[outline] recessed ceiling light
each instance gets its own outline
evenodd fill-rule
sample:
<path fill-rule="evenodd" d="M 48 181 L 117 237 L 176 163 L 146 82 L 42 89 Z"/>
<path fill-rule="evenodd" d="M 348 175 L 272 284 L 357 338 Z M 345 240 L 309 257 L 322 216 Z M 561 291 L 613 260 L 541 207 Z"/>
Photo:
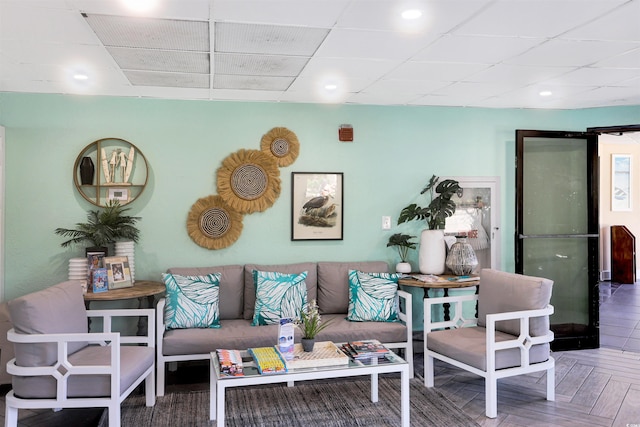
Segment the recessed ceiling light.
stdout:
<path fill-rule="evenodd" d="M 74 79 L 78 81 L 84 81 L 88 80 L 89 76 L 83 73 L 75 73 L 73 76 Z"/>
<path fill-rule="evenodd" d="M 539 92 L 539 95 L 545 97 L 551 96 L 552 94 L 552 92 L 548 90 L 544 90 L 544 91 Z"/>
<path fill-rule="evenodd" d="M 326 84 L 324 87 L 325 89 L 329 91 L 333 91 L 337 89 L 338 86 L 335 84 Z"/>
<path fill-rule="evenodd" d="M 403 11 L 401 15 L 404 19 L 408 20 L 412 20 L 420 18 L 422 15 L 422 11 L 421 11 L 417 9 L 409 9 L 404 11 Z"/>

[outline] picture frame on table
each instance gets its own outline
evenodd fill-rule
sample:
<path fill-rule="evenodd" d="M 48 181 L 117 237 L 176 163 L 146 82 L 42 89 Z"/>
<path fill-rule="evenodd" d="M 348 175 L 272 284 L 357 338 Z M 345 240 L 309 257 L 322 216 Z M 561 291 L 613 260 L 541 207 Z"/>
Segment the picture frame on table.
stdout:
<path fill-rule="evenodd" d="M 633 163 L 631 154 L 612 154 L 611 163 L 611 211 L 632 211 L 632 165 Z"/>
<path fill-rule="evenodd" d="M 100 250 L 96 250 L 91 248 L 87 249 L 85 253 L 87 258 L 87 281 L 88 289 L 92 289 L 93 279 L 93 271 L 99 268 L 105 268 L 104 259 L 108 252 Z"/>
<path fill-rule="evenodd" d="M 112 256 L 104 259 L 107 272 L 109 289 L 119 289 L 133 286 L 133 281 L 132 283 L 128 257 L 124 256 Z"/>
<path fill-rule="evenodd" d="M 291 240 L 343 240 L 343 215 L 344 209 L 343 186 L 343 172 L 292 172 L 291 234 Z"/>
<path fill-rule="evenodd" d="M 106 268 L 96 268 L 91 270 L 90 277 L 91 275 L 91 288 L 93 293 L 98 293 L 105 292 L 109 290 L 108 285 L 108 277 Z"/>

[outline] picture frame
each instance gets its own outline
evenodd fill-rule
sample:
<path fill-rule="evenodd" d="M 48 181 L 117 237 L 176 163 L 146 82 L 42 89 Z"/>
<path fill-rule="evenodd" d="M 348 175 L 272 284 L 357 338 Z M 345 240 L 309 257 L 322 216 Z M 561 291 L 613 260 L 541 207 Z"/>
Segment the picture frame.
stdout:
<path fill-rule="evenodd" d="M 129 202 L 129 189 L 120 187 L 108 187 L 107 201 L 113 201 L 115 200 L 123 202 Z"/>
<path fill-rule="evenodd" d="M 612 154 L 611 161 L 611 211 L 632 211 L 632 154 Z"/>
<path fill-rule="evenodd" d="M 343 172 L 292 172 L 291 234 L 291 240 L 343 240 L 343 229 L 344 205 Z"/>
<path fill-rule="evenodd" d="M 132 283 L 128 257 L 126 256 L 113 256 L 104 258 L 107 274 L 108 287 L 110 290 L 124 288 L 133 286 L 133 281 Z"/>

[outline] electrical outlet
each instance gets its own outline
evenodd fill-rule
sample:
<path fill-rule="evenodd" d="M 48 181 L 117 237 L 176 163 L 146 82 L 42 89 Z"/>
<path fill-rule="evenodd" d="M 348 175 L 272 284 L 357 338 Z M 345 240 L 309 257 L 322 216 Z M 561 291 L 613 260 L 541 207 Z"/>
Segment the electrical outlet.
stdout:
<path fill-rule="evenodd" d="M 382 219 L 382 229 L 387 230 L 391 229 L 391 217 L 389 216 L 383 216 Z"/>

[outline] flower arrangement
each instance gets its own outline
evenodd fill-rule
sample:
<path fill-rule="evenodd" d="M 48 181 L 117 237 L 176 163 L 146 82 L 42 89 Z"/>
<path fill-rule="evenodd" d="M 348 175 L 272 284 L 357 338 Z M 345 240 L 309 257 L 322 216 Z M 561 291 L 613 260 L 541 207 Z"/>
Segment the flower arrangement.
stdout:
<path fill-rule="evenodd" d="M 316 335 L 326 328 L 330 323 L 330 321 L 322 322 L 318 307 L 316 300 L 312 300 L 306 307 L 301 310 L 300 317 L 296 324 L 301 330 L 303 339 L 315 339 Z"/>

